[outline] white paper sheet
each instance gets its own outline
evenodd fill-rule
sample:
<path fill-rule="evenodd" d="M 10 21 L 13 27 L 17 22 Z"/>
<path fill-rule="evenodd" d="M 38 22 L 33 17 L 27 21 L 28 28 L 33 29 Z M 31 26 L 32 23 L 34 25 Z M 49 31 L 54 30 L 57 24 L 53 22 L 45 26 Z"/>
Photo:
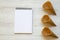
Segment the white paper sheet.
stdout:
<path fill-rule="evenodd" d="M 14 33 L 32 33 L 32 9 L 16 9 L 15 14 L 15 19 L 14 23 L 15 21 L 14 26 L 15 24 L 14 29 Z"/>

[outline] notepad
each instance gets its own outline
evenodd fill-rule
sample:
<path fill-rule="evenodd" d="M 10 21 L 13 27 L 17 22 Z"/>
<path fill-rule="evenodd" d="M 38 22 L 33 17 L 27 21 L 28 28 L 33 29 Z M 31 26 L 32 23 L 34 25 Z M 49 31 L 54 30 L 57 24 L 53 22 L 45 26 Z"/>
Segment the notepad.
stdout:
<path fill-rule="evenodd" d="M 14 23 L 14 33 L 32 33 L 32 9 L 30 8 L 17 8 L 15 12 Z"/>

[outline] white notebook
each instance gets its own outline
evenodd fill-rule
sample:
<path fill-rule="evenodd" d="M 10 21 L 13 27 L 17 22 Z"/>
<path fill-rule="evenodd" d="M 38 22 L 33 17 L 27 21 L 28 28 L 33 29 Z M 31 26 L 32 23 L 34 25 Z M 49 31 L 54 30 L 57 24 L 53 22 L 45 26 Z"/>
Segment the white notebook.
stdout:
<path fill-rule="evenodd" d="M 15 12 L 15 16 L 14 23 L 14 33 L 32 33 L 32 9 L 30 8 L 17 8 Z"/>

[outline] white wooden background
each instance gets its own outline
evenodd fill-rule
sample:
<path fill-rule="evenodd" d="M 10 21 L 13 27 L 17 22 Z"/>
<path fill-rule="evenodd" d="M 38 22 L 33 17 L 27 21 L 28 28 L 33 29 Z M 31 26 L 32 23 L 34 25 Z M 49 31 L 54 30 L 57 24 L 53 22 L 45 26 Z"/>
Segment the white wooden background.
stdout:
<path fill-rule="evenodd" d="M 41 21 L 41 17 L 46 13 L 42 10 L 42 4 L 46 1 L 48 0 L 0 0 L 0 40 L 45 40 L 41 35 L 41 31 L 43 27 L 43 24 L 42 26 L 40 19 Z M 16 7 L 25 8 L 32 8 L 33 10 L 33 33 L 31 34 L 14 34 L 14 19 L 15 9 Z M 52 3 L 55 10 L 57 14 L 57 17 L 59 18 L 55 19 L 54 23 L 55 21 L 55 23 L 60 23 L 59 15 L 60 17 L 59 13 L 60 15 L 60 4 L 59 6 L 60 0 L 50 0 Z M 60 30 L 59 32 L 60 26 L 58 26 L 54 28 L 52 26 L 51 30 L 59 37 L 60 35 Z M 46 40 L 55 40 L 55 39 L 50 39 L 46 38 Z M 54 20 L 55 17 L 50 17 Z M 60 38 L 56 39 L 57 40 L 60 40 Z M 56 20 L 58 19 L 58 22 Z M 58 25 L 60 24 L 56 24 Z"/>

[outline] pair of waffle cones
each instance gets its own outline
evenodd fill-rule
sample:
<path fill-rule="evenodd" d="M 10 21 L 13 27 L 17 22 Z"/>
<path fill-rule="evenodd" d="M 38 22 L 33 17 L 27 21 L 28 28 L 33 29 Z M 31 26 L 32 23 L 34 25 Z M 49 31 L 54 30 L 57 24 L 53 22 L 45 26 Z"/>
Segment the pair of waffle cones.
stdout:
<path fill-rule="evenodd" d="M 42 35 L 45 36 L 50 37 L 59 38 L 47 27 L 50 26 L 56 26 L 56 25 L 48 15 L 44 15 L 42 18 L 42 20 L 41 20 L 44 26 L 47 26 L 43 28 L 45 29 L 42 30 Z M 52 15 L 56 15 L 55 11 L 50 1 L 48 1 L 44 3 L 43 6 L 43 10 L 49 14 Z"/>

